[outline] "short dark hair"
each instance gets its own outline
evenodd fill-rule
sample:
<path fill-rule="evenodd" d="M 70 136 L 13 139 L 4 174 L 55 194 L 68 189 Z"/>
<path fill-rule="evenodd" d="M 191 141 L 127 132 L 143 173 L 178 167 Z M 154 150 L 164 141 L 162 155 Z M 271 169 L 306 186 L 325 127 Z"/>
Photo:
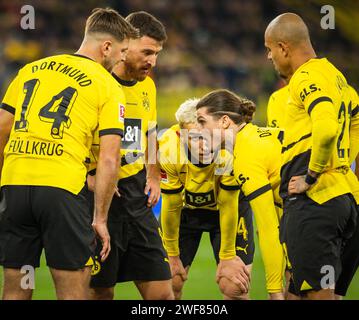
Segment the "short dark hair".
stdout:
<path fill-rule="evenodd" d="M 165 42 L 167 40 L 167 36 L 165 28 L 163 24 L 157 19 L 152 15 L 144 11 L 137 11 L 139 12 L 134 12 L 130 14 L 126 17 L 126 21 L 130 23 L 133 27 L 138 29 L 140 37 L 147 36 L 161 42 Z"/>
<path fill-rule="evenodd" d="M 110 35 L 117 39 L 118 41 L 122 41 L 127 38 L 138 38 L 139 34 L 137 30 L 121 16 L 118 12 L 113 9 L 109 8 L 94 8 L 91 14 L 86 21 L 85 34 L 98 33 L 105 33 Z"/>
<path fill-rule="evenodd" d="M 244 122 L 248 123 L 252 121 L 253 115 L 255 111 L 256 107 L 254 102 L 248 99 L 241 97 L 230 91 L 226 89 L 219 89 L 211 92 L 204 96 L 197 104 L 196 109 L 198 110 L 199 108 L 206 107 L 207 109 L 207 113 L 218 118 L 224 115 L 226 115 L 230 118 L 237 124 Z"/>

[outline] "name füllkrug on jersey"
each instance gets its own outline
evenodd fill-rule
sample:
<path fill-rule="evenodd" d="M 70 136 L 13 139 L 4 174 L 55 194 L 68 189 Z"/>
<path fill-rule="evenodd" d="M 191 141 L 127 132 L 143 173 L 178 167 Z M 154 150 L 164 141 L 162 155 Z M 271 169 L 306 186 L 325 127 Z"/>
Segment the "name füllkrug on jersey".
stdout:
<path fill-rule="evenodd" d="M 49 142 L 45 142 L 25 140 L 17 138 L 18 139 L 13 139 L 9 142 L 8 147 L 8 153 L 23 154 L 49 156 L 62 156 L 63 152 L 63 145 L 59 143 Z"/>

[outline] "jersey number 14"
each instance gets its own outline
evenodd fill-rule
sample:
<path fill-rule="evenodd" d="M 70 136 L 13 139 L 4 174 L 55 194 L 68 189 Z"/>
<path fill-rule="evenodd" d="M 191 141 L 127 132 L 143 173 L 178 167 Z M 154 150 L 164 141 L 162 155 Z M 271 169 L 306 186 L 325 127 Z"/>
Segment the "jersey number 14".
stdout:
<path fill-rule="evenodd" d="M 55 139 L 62 139 L 64 128 L 68 129 L 71 125 L 71 120 L 69 117 L 72 107 L 77 97 L 77 90 L 72 87 L 67 87 L 52 98 L 45 106 L 41 108 L 38 115 L 41 121 L 45 122 L 52 123 L 51 132 L 51 136 Z M 20 132 L 27 132 L 29 127 L 29 123 L 27 119 L 33 102 L 40 83 L 39 79 L 32 79 L 24 83 L 24 88 L 25 96 L 21 110 L 20 120 L 15 121 L 14 130 Z"/>

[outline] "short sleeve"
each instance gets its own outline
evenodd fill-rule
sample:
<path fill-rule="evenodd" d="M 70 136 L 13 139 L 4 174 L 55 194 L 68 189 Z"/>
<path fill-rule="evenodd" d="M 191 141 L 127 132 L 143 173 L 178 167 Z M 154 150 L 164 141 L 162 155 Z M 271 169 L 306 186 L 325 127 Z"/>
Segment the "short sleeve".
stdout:
<path fill-rule="evenodd" d="M 102 106 L 99 112 L 99 136 L 110 134 L 115 134 L 123 136 L 124 128 L 124 124 L 125 108 L 126 102 L 125 95 L 122 89 L 116 84 L 113 88 L 104 104 Z"/>
<path fill-rule="evenodd" d="M 326 79 L 319 73 L 311 72 L 310 74 L 303 70 L 296 74 L 290 84 L 290 94 L 292 101 L 294 101 L 297 106 L 303 106 L 307 113 L 310 115 L 312 111 L 319 103 L 323 102 L 327 102 L 332 103 L 331 94 L 330 94 Z"/>
<path fill-rule="evenodd" d="M 15 113 L 18 97 L 20 91 L 19 84 L 20 86 L 19 73 L 13 80 L 10 84 L 0 105 L 0 108 L 5 110 L 13 114 L 14 115 Z"/>

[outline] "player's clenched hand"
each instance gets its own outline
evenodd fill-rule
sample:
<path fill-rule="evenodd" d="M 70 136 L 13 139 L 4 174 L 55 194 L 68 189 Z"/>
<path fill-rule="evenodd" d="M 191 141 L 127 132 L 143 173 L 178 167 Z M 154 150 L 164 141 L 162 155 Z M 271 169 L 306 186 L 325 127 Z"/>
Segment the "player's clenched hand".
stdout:
<path fill-rule="evenodd" d="M 102 263 L 107 258 L 111 249 L 110 244 L 110 237 L 107 226 L 107 223 L 93 221 L 92 226 L 97 236 L 100 240 L 102 244 L 102 249 L 100 253 Z"/>
<path fill-rule="evenodd" d="M 183 282 L 187 280 L 187 275 L 184 267 L 183 266 L 182 262 L 179 257 L 180 256 L 169 256 L 169 260 L 172 278 L 173 278 L 176 276 L 180 276 Z"/>
<path fill-rule="evenodd" d="M 291 195 L 296 194 L 300 194 L 306 192 L 310 187 L 310 185 L 305 182 L 305 175 L 301 176 L 294 176 L 290 179 L 288 187 L 288 194 Z"/>
<path fill-rule="evenodd" d="M 93 192 L 94 192 L 95 187 L 95 183 L 96 179 L 95 176 L 89 175 L 87 175 L 87 181 L 88 189 Z"/>
<path fill-rule="evenodd" d="M 147 177 L 146 187 L 145 188 L 144 193 L 147 195 L 150 191 L 150 194 L 148 198 L 147 206 L 150 207 L 154 206 L 158 203 L 160 196 L 161 191 L 160 188 L 160 177 L 156 178 L 152 177 Z"/>
<path fill-rule="evenodd" d="M 221 260 L 217 268 L 216 280 L 219 285 L 221 278 L 225 278 L 233 283 L 238 286 L 242 293 L 246 293 L 249 291 L 250 281 L 250 274 L 246 266 L 240 258 L 237 256 L 233 258 L 228 260 Z"/>

